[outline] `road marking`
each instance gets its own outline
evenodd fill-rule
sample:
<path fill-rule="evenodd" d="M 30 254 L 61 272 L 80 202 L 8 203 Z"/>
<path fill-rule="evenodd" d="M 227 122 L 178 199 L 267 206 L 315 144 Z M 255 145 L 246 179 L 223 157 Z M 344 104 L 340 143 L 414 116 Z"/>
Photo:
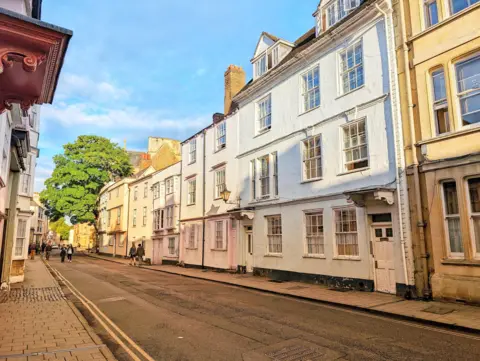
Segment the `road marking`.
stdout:
<path fill-rule="evenodd" d="M 149 361 L 157 361 L 149 355 L 137 344 L 129 337 L 111 320 L 91 301 L 75 288 L 72 283 L 65 278 L 58 270 L 54 268 L 49 265 L 47 265 L 64 283 L 69 290 L 75 295 L 99 322 L 105 329 L 125 350 L 135 361 L 143 361 L 120 339 L 104 321 L 108 322 L 124 339 L 146 359 Z M 93 308 L 98 313 L 95 313 L 92 309 Z M 99 315 L 104 318 L 103 321 Z"/>
<path fill-rule="evenodd" d="M 99 303 L 104 303 L 115 302 L 127 300 L 125 298 L 120 296 L 121 297 L 114 297 L 102 299 L 96 302 Z"/>

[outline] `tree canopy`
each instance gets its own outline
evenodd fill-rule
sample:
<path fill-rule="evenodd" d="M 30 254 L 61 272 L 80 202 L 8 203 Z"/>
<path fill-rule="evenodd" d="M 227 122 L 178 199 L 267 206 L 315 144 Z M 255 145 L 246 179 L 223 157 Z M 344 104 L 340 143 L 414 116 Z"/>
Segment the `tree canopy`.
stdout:
<path fill-rule="evenodd" d="M 68 215 L 72 224 L 88 222 L 90 224 L 95 224 L 97 198 L 101 189 L 105 184 L 118 178 L 131 175 L 133 171 L 128 155 L 124 149 L 104 137 L 84 135 L 78 137 L 75 142 L 64 145 L 64 153 L 53 157 L 55 167 L 51 177 L 44 182 L 46 187 L 40 194 L 41 201 L 46 207 L 49 217 L 54 221 Z"/>
<path fill-rule="evenodd" d="M 59 235 L 61 240 L 68 240 L 69 236 L 69 232 L 72 227 L 66 223 L 64 218 L 62 217 L 55 221 L 50 223 L 49 228 L 49 229 L 53 231 Z"/>

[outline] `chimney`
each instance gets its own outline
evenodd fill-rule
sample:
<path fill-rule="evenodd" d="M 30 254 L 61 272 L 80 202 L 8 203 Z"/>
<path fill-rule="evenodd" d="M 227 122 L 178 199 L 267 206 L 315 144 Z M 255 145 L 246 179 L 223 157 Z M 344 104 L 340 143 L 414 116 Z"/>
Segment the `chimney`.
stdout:
<path fill-rule="evenodd" d="M 230 65 L 227 69 L 224 76 L 225 80 L 225 86 L 224 109 L 224 114 L 227 115 L 231 112 L 232 105 L 232 101 L 233 97 L 239 93 L 241 89 L 245 86 L 246 82 L 246 76 L 244 71 L 240 66 Z"/>

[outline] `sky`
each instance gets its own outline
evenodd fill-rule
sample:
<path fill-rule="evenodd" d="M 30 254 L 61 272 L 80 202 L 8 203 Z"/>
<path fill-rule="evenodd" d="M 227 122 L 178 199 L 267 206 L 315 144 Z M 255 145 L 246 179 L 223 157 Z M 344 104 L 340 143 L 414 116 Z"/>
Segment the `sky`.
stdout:
<path fill-rule="evenodd" d="M 40 154 L 37 164 L 35 190 L 41 192 L 45 180 L 50 176 L 53 169 L 52 156 L 63 152 L 62 145 L 75 140 L 79 135 L 92 134 L 103 136 L 123 146 L 125 139 L 129 150 L 146 150 L 148 135 L 184 140 L 210 123 L 212 114 L 223 111 L 223 92 L 224 72 L 230 64 L 242 66 L 250 80 L 252 73 L 251 59 L 261 32 L 265 31 L 292 42 L 315 25 L 313 14 L 320 0 L 175 0 L 80 0 L 43 0 L 42 20 L 72 30 L 73 36 L 70 42 L 53 103 L 41 107 Z"/>

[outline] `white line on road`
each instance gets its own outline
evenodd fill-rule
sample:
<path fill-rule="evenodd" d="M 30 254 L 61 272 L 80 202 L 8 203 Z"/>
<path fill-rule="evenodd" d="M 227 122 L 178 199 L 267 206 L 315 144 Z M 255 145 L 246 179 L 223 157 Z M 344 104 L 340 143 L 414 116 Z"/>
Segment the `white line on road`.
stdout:
<path fill-rule="evenodd" d="M 56 269 L 47 264 L 48 267 L 63 281 L 65 285 L 82 303 L 100 323 L 105 329 L 124 349 L 135 361 L 142 361 L 112 330 L 109 326 L 105 324 L 104 320 L 112 326 L 114 330 L 118 332 L 122 337 L 148 361 L 156 361 L 150 356 L 144 350 L 129 337 L 111 320 L 91 301 L 86 297 L 69 281 Z M 103 317 L 103 321 L 101 317 Z"/>

